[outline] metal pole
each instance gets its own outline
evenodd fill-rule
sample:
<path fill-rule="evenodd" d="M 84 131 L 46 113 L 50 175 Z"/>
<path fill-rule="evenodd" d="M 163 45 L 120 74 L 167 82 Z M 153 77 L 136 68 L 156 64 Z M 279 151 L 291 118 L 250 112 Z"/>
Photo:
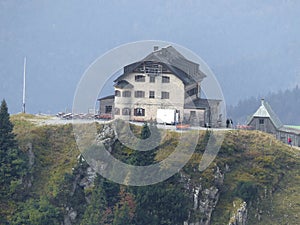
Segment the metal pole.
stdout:
<path fill-rule="evenodd" d="M 24 65 L 23 69 L 24 67 L 23 74 L 23 96 L 22 113 L 26 113 L 25 106 L 26 89 L 26 57 L 24 57 Z"/>

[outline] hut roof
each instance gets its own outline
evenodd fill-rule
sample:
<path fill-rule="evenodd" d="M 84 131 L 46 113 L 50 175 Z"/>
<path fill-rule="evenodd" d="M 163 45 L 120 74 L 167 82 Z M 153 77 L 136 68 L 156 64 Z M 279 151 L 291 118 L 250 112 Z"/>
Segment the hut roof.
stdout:
<path fill-rule="evenodd" d="M 277 129 L 281 128 L 283 125 L 279 118 L 278 117 L 272 109 L 270 105 L 263 99 L 262 98 L 261 105 L 258 109 L 253 115 L 248 122 L 249 125 L 253 118 L 269 118 L 272 122 L 276 128 Z"/>

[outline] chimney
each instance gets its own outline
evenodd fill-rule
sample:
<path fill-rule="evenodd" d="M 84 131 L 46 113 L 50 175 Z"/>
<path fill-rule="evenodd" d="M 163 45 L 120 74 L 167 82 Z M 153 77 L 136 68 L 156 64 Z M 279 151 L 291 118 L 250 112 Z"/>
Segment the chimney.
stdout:
<path fill-rule="evenodd" d="M 159 46 L 154 46 L 153 49 L 155 51 L 159 50 Z"/>
<path fill-rule="evenodd" d="M 263 107 L 264 103 L 264 98 L 262 98 L 261 100 L 261 104 Z"/>

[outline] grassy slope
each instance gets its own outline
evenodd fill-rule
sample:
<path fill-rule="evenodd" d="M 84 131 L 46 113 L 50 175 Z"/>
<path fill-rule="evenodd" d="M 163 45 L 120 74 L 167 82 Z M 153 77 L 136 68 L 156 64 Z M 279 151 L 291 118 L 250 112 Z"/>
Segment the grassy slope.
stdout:
<path fill-rule="evenodd" d="M 220 200 L 213 215 L 213 219 L 212 224 L 226 224 L 229 220 L 233 206 L 232 205 L 233 201 L 237 200 L 236 196 L 233 194 L 237 186 L 238 182 L 245 181 L 253 182 L 259 186 L 260 190 L 259 194 L 260 198 L 252 203 L 249 212 L 249 224 L 297 224 L 297 217 L 300 211 L 300 175 L 299 177 L 300 161 L 296 151 L 282 144 L 269 135 L 255 131 L 228 131 L 220 152 L 210 168 L 201 173 L 193 171 L 202 156 L 201 143 L 189 163 L 184 169 L 195 181 L 199 181 L 199 176 L 208 186 L 212 179 L 213 174 L 211 169 L 217 165 L 223 170 L 227 163 L 230 167 L 230 171 L 226 173 L 224 184 Z M 72 132 L 72 125 L 48 126 L 37 126 L 28 121 L 28 117 L 32 120 L 32 116 L 26 116 L 17 115 L 11 117 L 15 125 L 15 132 L 22 149 L 26 150 L 26 145 L 31 142 L 36 158 L 33 173 L 34 178 L 31 196 L 38 196 L 42 195 L 53 196 L 57 194 L 57 184 L 62 180 L 65 173 L 70 173 L 76 162 L 76 158 L 79 154 Z M 171 137 L 179 135 L 171 132 L 166 137 L 167 143 L 159 153 L 156 159 L 164 159 L 172 150 L 172 146 L 176 146 L 176 141 Z M 201 132 L 199 142 L 203 140 L 205 132 Z M 261 219 L 259 223 L 255 217 L 260 214 Z M 272 189 L 274 194 L 270 195 Z"/>
<path fill-rule="evenodd" d="M 28 144 L 31 144 L 35 157 L 35 162 L 33 168 L 33 184 L 32 195 L 46 195 L 51 196 L 56 194 L 57 190 L 57 184 L 62 180 L 65 173 L 71 173 L 72 169 L 76 164 L 76 159 L 80 152 L 77 148 L 75 140 L 73 136 L 71 124 L 56 126 L 37 126 L 28 120 L 28 116 L 31 119 L 42 119 L 26 115 L 25 117 L 21 115 L 12 116 L 12 120 L 15 125 L 15 131 L 21 149 L 26 150 Z"/>
<path fill-rule="evenodd" d="M 291 149 L 279 142 L 271 136 L 261 132 L 253 131 L 234 131 L 227 134 L 221 151 L 216 161 L 217 165 L 228 161 L 231 166 L 230 170 L 225 176 L 224 185 L 225 183 L 225 189 L 221 195 L 220 201 L 214 214 L 213 224 L 222 224 L 229 220 L 223 220 L 222 217 L 231 215 L 232 204 L 236 197 L 233 194 L 238 183 L 242 181 L 256 184 L 259 188 L 259 197 L 254 199 L 249 205 L 249 224 L 297 224 L 297 215 L 300 210 L 300 200 L 299 196 L 300 190 L 299 181 L 300 161 L 298 157 L 298 150 Z M 229 148 L 234 154 L 230 153 Z M 260 216 L 260 221 L 257 220 Z"/>

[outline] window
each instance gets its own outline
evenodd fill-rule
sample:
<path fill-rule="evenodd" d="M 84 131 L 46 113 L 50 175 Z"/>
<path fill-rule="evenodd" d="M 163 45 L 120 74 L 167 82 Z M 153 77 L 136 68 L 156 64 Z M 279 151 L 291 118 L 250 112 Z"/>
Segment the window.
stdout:
<path fill-rule="evenodd" d="M 123 91 L 122 96 L 125 97 L 131 97 L 131 91 Z"/>
<path fill-rule="evenodd" d="M 111 113 L 112 111 L 112 106 L 110 104 L 109 106 L 105 106 L 105 113 Z"/>
<path fill-rule="evenodd" d="M 115 116 L 116 115 L 120 115 L 120 109 L 119 108 L 115 108 L 114 111 Z"/>
<path fill-rule="evenodd" d="M 264 124 L 264 119 L 259 119 L 259 124 Z"/>
<path fill-rule="evenodd" d="M 138 82 L 145 82 L 145 76 L 143 75 L 136 75 L 135 77 L 135 81 Z"/>
<path fill-rule="evenodd" d="M 118 97 L 122 96 L 121 95 L 121 92 L 118 90 L 115 91 L 115 96 Z"/>
<path fill-rule="evenodd" d="M 155 98 L 155 92 L 153 91 L 149 91 L 149 98 Z"/>
<path fill-rule="evenodd" d="M 143 91 L 135 91 L 135 97 L 138 98 L 144 98 L 145 96 L 145 92 Z"/>
<path fill-rule="evenodd" d="M 145 65 L 145 72 L 148 74 L 154 75 L 158 75 L 162 73 L 162 66 L 158 64 L 156 64 L 152 62 L 150 63 L 152 64 Z"/>
<path fill-rule="evenodd" d="M 196 111 L 190 111 L 190 117 L 196 117 Z"/>
<path fill-rule="evenodd" d="M 170 83 L 170 77 L 166 76 L 162 76 L 162 83 Z"/>
<path fill-rule="evenodd" d="M 145 116 L 145 109 L 141 108 L 138 108 L 134 109 L 134 116 Z"/>
<path fill-rule="evenodd" d="M 161 99 L 169 99 L 169 92 L 161 92 Z"/>
<path fill-rule="evenodd" d="M 155 76 L 150 76 L 149 80 L 151 84 L 152 83 L 155 83 Z"/>
<path fill-rule="evenodd" d="M 131 113 L 131 112 L 130 108 L 123 108 L 122 111 L 122 115 L 130 115 Z"/>

